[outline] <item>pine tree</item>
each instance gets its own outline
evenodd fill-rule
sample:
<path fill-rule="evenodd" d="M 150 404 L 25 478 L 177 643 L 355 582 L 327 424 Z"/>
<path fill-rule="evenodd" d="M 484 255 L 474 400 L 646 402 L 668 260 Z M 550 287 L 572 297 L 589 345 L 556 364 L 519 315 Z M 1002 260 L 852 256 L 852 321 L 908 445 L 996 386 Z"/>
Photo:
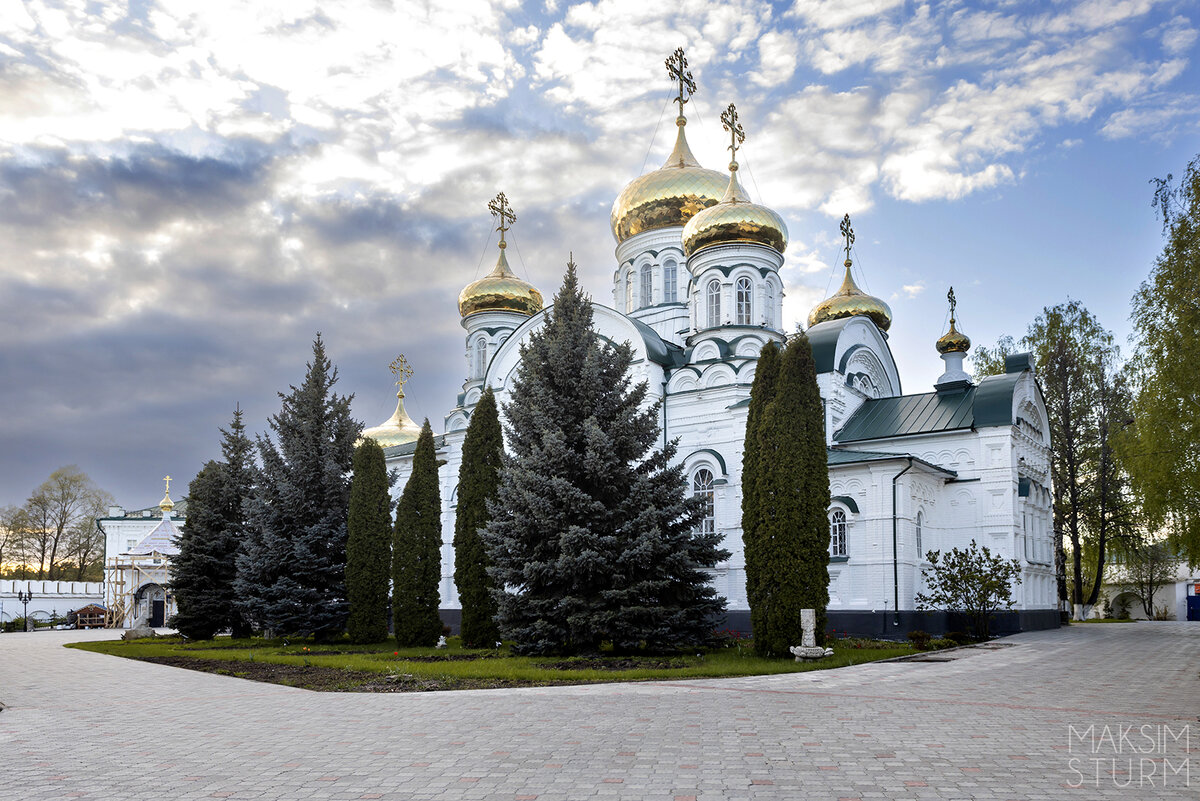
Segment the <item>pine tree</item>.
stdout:
<path fill-rule="evenodd" d="M 489 647 L 501 637 L 495 619 L 497 610 L 487 569 L 489 562 L 479 531 L 489 521 L 487 502 L 496 496 L 503 448 L 502 432 L 495 398 L 491 387 L 486 387 L 473 411 L 463 445 L 459 481 L 454 542 L 455 558 L 455 581 L 462 608 L 461 637 L 465 647 Z"/>
<path fill-rule="evenodd" d="M 762 480 L 761 440 L 765 410 L 774 399 L 779 375 L 781 353 L 779 347 L 771 340 L 762 349 L 756 366 L 754 379 L 751 389 L 744 445 L 742 475 L 742 529 L 747 595 L 750 608 L 752 631 L 765 631 L 765 610 L 759 585 L 761 581 L 763 549 L 764 510 L 759 494 L 759 486 Z"/>
<path fill-rule="evenodd" d="M 488 550 L 501 630 L 522 653 L 596 652 L 605 641 L 620 651 L 694 644 L 707 634 L 724 607 L 704 572 L 729 554 L 719 548 L 720 535 L 696 529 L 704 513 L 704 500 L 688 496 L 681 466 L 671 466 L 674 444 L 657 451 L 659 404 L 643 407 L 647 385 L 631 386 L 627 373 L 633 356 L 629 344 L 604 344 L 592 327 L 592 303 L 580 290 L 573 261 L 543 327 L 524 343 L 510 402 L 504 406 L 510 452 L 504 455 L 497 498 L 488 506 L 491 518 L 483 534 Z"/>
<path fill-rule="evenodd" d="M 235 411 L 230 429 L 221 429 L 223 462 L 209 461 L 190 483 L 188 516 L 178 541 L 180 553 L 171 560 L 171 587 L 179 610 L 171 624 L 190 639 L 210 639 L 216 633 L 229 627 L 235 637 L 249 636 L 249 628 L 236 605 L 233 585 L 237 559 L 245 534 L 245 511 L 243 505 L 254 483 L 253 455 L 239 406 Z"/>
<path fill-rule="evenodd" d="M 318 333 L 303 383 L 286 394 L 279 393 L 283 408 L 268 421 L 277 439 L 259 437 L 257 443 L 261 466 L 260 479 L 246 505 L 248 525 L 244 548 L 238 559 L 238 573 L 235 585 L 240 607 L 252 622 L 277 634 L 331 636 L 343 631 L 348 609 L 345 586 L 346 537 L 351 463 L 354 445 L 362 426 L 350 417 L 350 397 L 332 394 L 338 373 L 326 356 L 323 340 Z"/>
<path fill-rule="evenodd" d="M 189 484 L 188 496 L 189 500 L 188 517 L 178 540 L 179 554 L 170 561 L 170 588 L 176 600 L 178 613 L 168 622 L 184 636 L 193 640 L 208 640 L 227 625 L 232 599 L 227 592 L 224 597 L 212 591 L 230 565 L 211 551 L 220 549 L 225 519 L 221 514 L 227 481 L 224 465 L 209 460 Z"/>
<path fill-rule="evenodd" d="M 389 491 L 390 483 L 382 447 L 374 439 L 366 439 L 355 449 L 353 460 L 353 473 L 350 491 L 347 532 L 346 585 L 349 608 L 347 628 L 351 641 L 358 643 L 380 643 L 388 637 L 387 622 L 391 551 L 391 501 Z"/>
<path fill-rule="evenodd" d="M 755 650 L 762 655 L 781 655 L 802 640 L 800 613 L 803 608 L 815 608 L 817 643 L 823 643 L 828 599 L 828 520 L 829 487 L 823 411 L 810 343 L 802 333 L 790 339 L 781 359 L 774 397 L 763 412 L 759 442 L 759 481 L 755 492 L 762 511 L 761 528 L 754 534 L 760 554 L 756 559 L 758 609 L 754 633 Z"/>
<path fill-rule="evenodd" d="M 396 641 L 401 646 L 433 646 L 444 629 L 439 616 L 440 547 L 442 542 L 441 521 L 441 507 L 437 461 L 432 430 L 426 418 L 416 445 L 410 475 L 397 506 L 393 547 L 393 616 Z"/>

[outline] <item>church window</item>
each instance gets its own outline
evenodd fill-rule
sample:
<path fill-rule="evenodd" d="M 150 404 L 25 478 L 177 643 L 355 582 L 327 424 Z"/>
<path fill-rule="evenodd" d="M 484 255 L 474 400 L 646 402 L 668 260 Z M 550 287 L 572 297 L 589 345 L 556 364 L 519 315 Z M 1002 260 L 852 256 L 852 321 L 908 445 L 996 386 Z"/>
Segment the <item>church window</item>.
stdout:
<path fill-rule="evenodd" d="M 846 537 L 847 525 L 845 512 L 840 509 L 834 509 L 830 516 L 830 554 L 834 557 L 847 557 L 847 542 Z"/>
<path fill-rule="evenodd" d="M 477 340 L 474 353 L 475 361 L 473 373 L 475 378 L 483 378 L 485 375 L 487 359 L 487 343 L 485 339 L 481 338 Z"/>
<path fill-rule="evenodd" d="M 721 290 L 719 281 L 713 280 L 708 284 L 707 293 L 708 324 L 710 328 L 720 325 L 721 301 Z"/>
<path fill-rule="evenodd" d="M 715 532 L 714 476 L 708 468 L 700 468 L 693 474 L 693 495 L 703 497 L 705 501 L 705 509 L 704 516 L 700 523 L 699 529 L 701 533 L 707 534 Z"/>
<path fill-rule="evenodd" d="M 736 288 L 736 322 L 740 325 L 751 325 L 751 304 L 752 285 L 749 278 L 744 277 L 737 280 Z"/>
<path fill-rule="evenodd" d="M 918 511 L 915 524 L 915 542 L 917 555 L 918 559 L 923 558 L 923 544 L 922 540 L 923 520 L 923 512 Z"/>
<path fill-rule="evenodd" d="M 666 261 L 663 266 L 664 293 L 663 302 L 672 303 L 677 301 L 677 283 L 678 279 L 677 270 L 677 264 L 673 261 Z"/>
<path fill-rule="evenodd" d="M 652 272 L 650 265 L 646 265 L 641 268 L 640 277 L 640 307 L 648 307 L 652 305 L 652 291 L 653 287 Z"/>
<path fill-rule="evenodd" d="M 763 317 L 765 326 L 769 328 L 774 327 L 774 320 L 773 316 L 774 308 L 774 288 L 769 282 L 765 289 L 765 299 Z"/>
<path fill-rule="evenodd" d="M 625 302 L 626 312 L 632 312 L 634 309 L 633 305 L 634 301 L 633 288 L 633 274 L 632 269 L 625 275 Z"/>

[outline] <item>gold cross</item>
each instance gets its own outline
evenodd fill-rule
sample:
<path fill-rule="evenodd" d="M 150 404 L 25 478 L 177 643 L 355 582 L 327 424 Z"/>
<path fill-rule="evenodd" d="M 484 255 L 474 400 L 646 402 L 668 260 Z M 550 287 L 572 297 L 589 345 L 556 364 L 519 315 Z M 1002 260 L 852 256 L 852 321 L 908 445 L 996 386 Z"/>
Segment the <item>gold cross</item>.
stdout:
<path fill-rule="evenodd" d="M 488 208 L 492 215 L 498 218 L 499 222 L 498 229 L 500 232 L 500 248 L 506 248 L 505 233 L 515 221 L 516 217 L 510 206 L 504 193 L 500 191 L 494 200 L 489 202 Z"/>
<path fill-rule="evenodd" d="M 676 49 L 672 55 L 664 61 L 670 78 L 678 82 L 678 94 L 674 101 L 679 105 L 679 117 L 683 117 L 683 108 L 697 88 L 690 71 L 684 51 L 682 47 Z"/>
<path fill-rule="evenodd" d="M 730 103 L 726 110 L 722 113 L 720 118 L 724 129 L 730 132 L 731 138 L 731 144 L 729 148 L 732 154 L 731 159 L 734 164 L 736 164 L 736 153 L 739 147 L 745 141 L 745 133 L 743 128 L 739 121 L 739 117 L 734 103 Z"/>
<path fill-rule="evenodd" d="M 840 228 L 842 236 L 845 238 L 845 246 L 846 258 L 849 259 L 850 255 L 850 250 L 855 240 L 855 236 L 848 213 L 846 213 L 842 221 Z"/>
<path fill-rule="evenodd" d="M 412 368 L 407 361 L 405 356 L 401 354 L 390 364 L 390 370 L 397 379 L 395 384 L 403 393 L 403 385 L 410 379 L 413 372 Z"/>
<path fill-rule="evenodd" d="M 163 478 L 166 483 L 166 494 L 169 494 L 169 488 L 172 478 L 168 475 Z"/>
<path fill-rule="evenodd" d="M 950 306 L 950 319 L 952 326 L 955 321 L 956 300 L 952 285 L 947 296 Z"/>

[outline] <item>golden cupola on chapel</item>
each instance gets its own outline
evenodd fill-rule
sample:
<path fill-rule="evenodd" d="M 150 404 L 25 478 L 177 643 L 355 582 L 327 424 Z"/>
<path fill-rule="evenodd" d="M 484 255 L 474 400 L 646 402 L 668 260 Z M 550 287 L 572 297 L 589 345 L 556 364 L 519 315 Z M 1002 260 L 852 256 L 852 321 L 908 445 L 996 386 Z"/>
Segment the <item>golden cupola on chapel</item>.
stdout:
<path fill-rule="evenodd" d="M 682 227 L 698 212 L 719 202 L 725 191 L 727 179 L 721 172 L 703 168 L 693 154 L 686 139 L 685 129 L 687 122 L 682 110 L 696 87 L 682 49 L 678 48 L 666 61 L 668 73 L 672 79 L 678 82 L 679 90 L 674 102 L 678 103 L 677 136 L 673 150 L 662 167 L 635 179 L 625 187 L 614 202 L 610 219 L 613 235 L 619 243 L 646 231 L 672 227 Z"/>
<path fill-rule="evenodd" d="M 881 299 L 864 292 L 856 285 L 851 272 L 852 264 L 850 257 L 850 250 L 855 240 L 848 213 L 841 222 L 841 231 L 845 241 L 845 276 L 840 288 L 830 297 L 822 301 L 813 308 L 808 317 L 809 327 L 822 322 L 856 316 L 865 316 L 872 320 L 881 331 L 888 331 L 892 322 L 892 312 L 888 304 Z"/>
<path fill-rule="evenodd" d="M 541 293 L 531 284 L 517 277 L 510 268 L 506 258 L 506 245 L 505 233 L 516 218 L 502 192 L 489 204 L 489 208 L 500 220 L 499 256 L 495 266 L 489 274 L 465 287 L 460 294 L 458 301 L 460 314 L 463 318 L 475 313 L 485 311 L 508 311 L 531 316 L 543 308 L 544 302 Z"/>
<path fill-rule="evenodd" d="M 699 212 L 688 221 L 683 233 L 684 253 L 689 256 L 707 247 L 723 244 L 748 243 L 769 246 L 782 254 L 786 248 L 788 236 L 786 224 L 776 212 L 765 206 L 752 202 L 738 181 L 736 153 L 745 138 L 744 130 L 739 122 L 735 105 L 731 103 L 721 115 L 723 126 L 731 135 L 730 149 L 733 154 L 729 167 L 730 173 L 720 202 Z"/>
<path fill-rule="evenodd" d="M 396 409 L 389 419 L 378 425 L 364 430 L 356 444 L 368 439 L 374 439 L 383 448 L 417 441 L 422 428 L 410 418 L 405 409 L 403 401 L 404 396 L 403 385 L 412 376 L 412 369 L 404 355 L 400 355 L 389 367 L 396 379 L 395 383 L 398 388 Z"/>

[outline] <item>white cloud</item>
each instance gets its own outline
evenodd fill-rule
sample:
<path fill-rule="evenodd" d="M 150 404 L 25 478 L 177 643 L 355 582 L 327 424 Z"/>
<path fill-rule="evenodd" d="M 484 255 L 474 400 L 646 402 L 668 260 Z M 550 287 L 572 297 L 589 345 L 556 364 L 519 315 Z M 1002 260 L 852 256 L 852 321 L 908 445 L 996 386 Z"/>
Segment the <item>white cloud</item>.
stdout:
<path fill-rule="evenodd" d="M 913 284 L 903 285 L 901 288 L 906 297 L 910 299 L 916 298 L 918 296 L 924 291 L 925 287 L 924 281 L 919 281 Z"/>

